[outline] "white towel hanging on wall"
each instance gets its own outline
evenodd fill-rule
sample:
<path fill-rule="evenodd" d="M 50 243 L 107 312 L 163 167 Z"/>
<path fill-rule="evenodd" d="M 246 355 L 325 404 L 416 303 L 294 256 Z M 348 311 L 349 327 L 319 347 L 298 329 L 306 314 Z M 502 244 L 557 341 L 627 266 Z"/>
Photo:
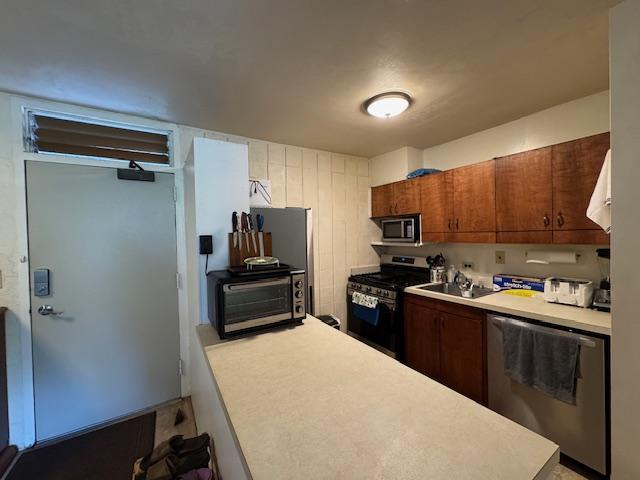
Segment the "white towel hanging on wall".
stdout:
<path fill-rule="evenodd" d="M 611 229 L 611 203 L 612 199 L 611 190 L 611 148 L 607 153 L 597 182 L 588 207 L 587 209 L 586 216 L 600 226 L 606 233 L 610 233 Z"/>

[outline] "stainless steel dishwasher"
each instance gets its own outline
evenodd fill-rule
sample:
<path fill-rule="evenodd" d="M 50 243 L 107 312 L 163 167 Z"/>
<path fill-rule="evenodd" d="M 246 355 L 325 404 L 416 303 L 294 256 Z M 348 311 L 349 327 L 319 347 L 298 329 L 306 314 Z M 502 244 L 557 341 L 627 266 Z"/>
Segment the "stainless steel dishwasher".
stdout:
<path fill-rule="evenodd" d="M 608 389 L 609 348 L 607 338 L 596 335 L 500 315 L 488 314 L 487 320 L 488 396 L 489 408 L 557 443 L 562 453 L 604 475 L 609 474 L 608 447 L 609 442 Z M 576 405 L 571 405 L 553 398 L 533 388 L 514 382 L 504 374 L 503 350 L 501 326 L 505 322 L 515 322 L 526 328 L 541 329 L 578 337 L 580 342 L 580 362 L 581 378 L 577 379 Z"/>

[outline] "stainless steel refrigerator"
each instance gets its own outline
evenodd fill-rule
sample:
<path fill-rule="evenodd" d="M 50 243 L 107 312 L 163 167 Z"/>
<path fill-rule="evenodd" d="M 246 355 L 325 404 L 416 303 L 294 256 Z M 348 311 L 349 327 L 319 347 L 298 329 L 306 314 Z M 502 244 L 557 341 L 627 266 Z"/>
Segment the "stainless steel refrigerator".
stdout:
<path fill-rule="evenodd" d="M 306 311 L 310 314 L 314 314 L 314 280 L 313 275 L 314 271 L 313 258 L 313 218 L 311 209 L 290 207 L 286 208 L 251 208 L 250 212 L 255 222 L 256 214 L 264 215 L 264 231 L 272 233 L 272 254 L 282 262 L 297 268 L 304 269 L 306 273 L 307 296 L 306 294 Z"/>

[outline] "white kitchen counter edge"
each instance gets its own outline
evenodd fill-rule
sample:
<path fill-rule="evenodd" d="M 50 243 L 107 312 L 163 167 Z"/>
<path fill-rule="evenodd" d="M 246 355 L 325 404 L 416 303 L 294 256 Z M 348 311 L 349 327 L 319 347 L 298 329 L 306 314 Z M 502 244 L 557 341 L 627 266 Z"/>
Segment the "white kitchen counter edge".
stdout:
<path fill-rule="evenodd" d="M 191 355 L 192 383 L 191 399 L 198 435 L 207 432 L 213 437 L 217 467 L 222 478 L 238 480 L 251 480 L 252 476 L 241 448 L 235 431 L 206 352 L 213 346 L 222 342 L 211 325 L 202 324 L 195 327 L 192 339 L 193 350 Z"/>
<path fill-rule="evenodd" d="M 208 352 L 217 345 L 227 341 L 219 339 L 211 325 L 198 325 L 194 330 L 194 340 L 199 344 L 195 355 L 200 367 L 200 376 L 193 379 L 199 383 L 205 381 L 207 385 L 205 398 L 200 398 L 200 404 L 204 400 L 202 407 L 208 410 L 208 416 L 215 411 L 217 425 L 209 427 L 199 423 L 198 409 L 194 400 L 194 412 L 199 433 L 209 431 L 215 440 L 217 458 L 221 473 L 226 473 L 225 478 L 252 480 L 252 475 L 234 428 L 213 370 L 211 360 L 208 356 Z M 558 447 L 532 480 L 545 480 L 549 478 L 555 466 L 559 463 L 560 451 Z M 194 384 L 192 396 L 199 389 Z M 307 320 L 320 321 L 312 317 L 308 316 Z M 193 370 L 198 370 L 197 366 L 192 364 Z"/>
<path fill-rule="evenodd" d="M 609 336 L 611 335 L 611 315 L 606 312 L 602 312 L 565 305 L 547 303 L 541 297 L 528 298 L 502 293 L 497 293 L 474 299 L 461 297 L 419 289 L 427 284 L 404 288 L 405 293 L 431 298 L 478 308 L 493 312 L 523 317 L 565 327 L 578 329 Z"/>

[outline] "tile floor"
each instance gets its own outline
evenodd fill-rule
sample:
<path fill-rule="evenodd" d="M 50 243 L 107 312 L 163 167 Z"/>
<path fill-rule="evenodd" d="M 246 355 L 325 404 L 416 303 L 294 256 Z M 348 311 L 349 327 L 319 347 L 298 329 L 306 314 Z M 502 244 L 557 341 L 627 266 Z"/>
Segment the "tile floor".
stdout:
<path fill-rule="evenodd" d="M 564 465 L 560 464 L 555 467 L 549 480 L 588 480 L 587 478 L 570 469 Z"/>
<path fill-rule="evenodd" d="M 196 425 L 191 404 L 190 398 L 184 398 L 164 405 L 156 410 L 156 426 L 154 443 L 156 446 L 163 441 L 167 440 L 174 435 L 181 434 L 186 438 L 197 436 Z M 179 425 L 174 426 L 175 419 L 178 409 L 181 409 L 185 418 Z"/>

